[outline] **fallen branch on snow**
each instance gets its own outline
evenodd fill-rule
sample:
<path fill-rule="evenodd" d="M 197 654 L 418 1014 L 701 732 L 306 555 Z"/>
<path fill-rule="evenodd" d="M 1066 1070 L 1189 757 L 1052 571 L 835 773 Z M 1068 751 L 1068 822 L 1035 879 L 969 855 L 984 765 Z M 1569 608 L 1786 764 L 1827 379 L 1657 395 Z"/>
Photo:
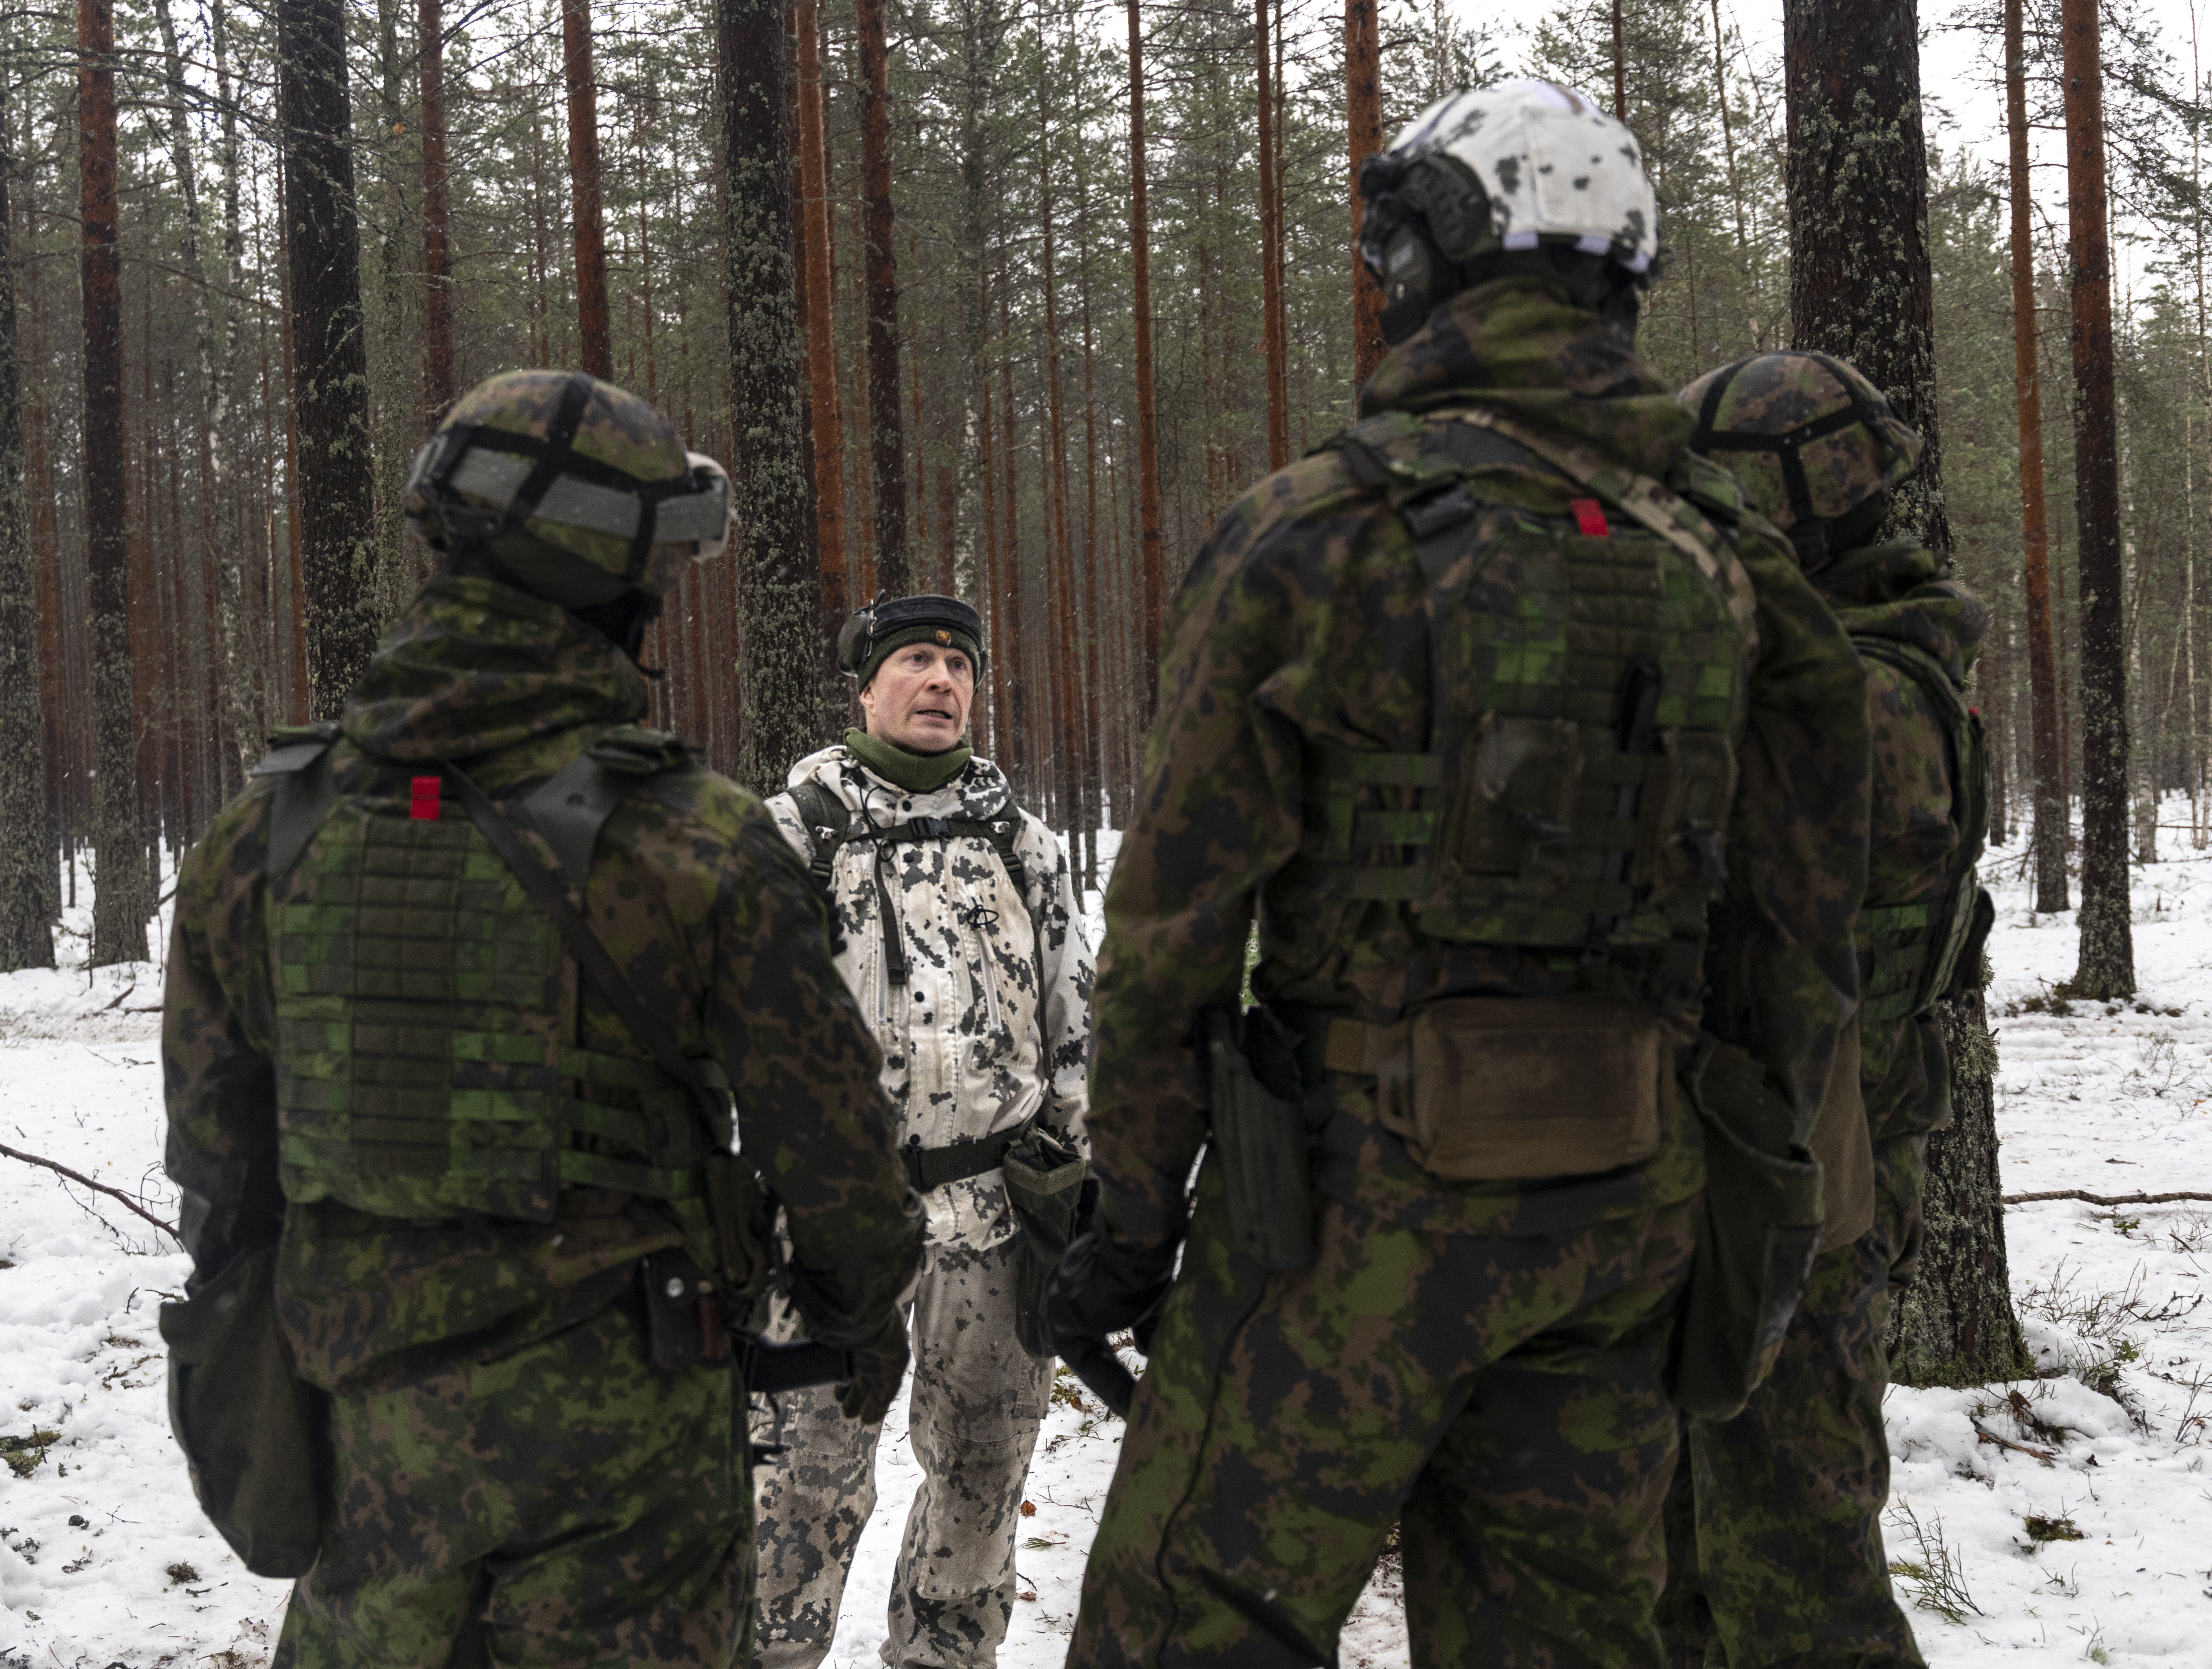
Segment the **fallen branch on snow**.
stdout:
<path fill-rule="evenodd" d="M 2062 1190 L 2051 1191 L 2008 1195 L 2001 1197 L 2001 1203 L 2008 1206 L 2020 1203 L 2057 1200 L 2074 1200 L 2106 1206 L 2158 1203 L 2190 1201 L 2212 1201 L 2212 1193 L 2184 1191 L 2109 1196 L 2096 1195 L 2080 1190 Z"/>
<path fill-rule="evenodd" d="M 129 1196 L 109 1185 L 100 1183 L 57 1162 L 0 1144 L 0 1156 L 9 1157 L 36 1166 L 46 1168 L 117 1200 L 138 1216 L 167 1233 L 181 1246 L 181 1237 L 175 1226 L 153 1215 Z"/>

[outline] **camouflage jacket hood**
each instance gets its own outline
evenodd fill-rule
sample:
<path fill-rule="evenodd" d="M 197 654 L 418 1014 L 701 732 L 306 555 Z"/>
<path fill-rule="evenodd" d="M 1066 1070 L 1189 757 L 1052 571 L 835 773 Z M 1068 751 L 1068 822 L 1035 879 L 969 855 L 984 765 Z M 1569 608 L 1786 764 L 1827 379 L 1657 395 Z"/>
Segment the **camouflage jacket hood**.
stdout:
<path fill-rule="evenodd" d="M 1644 472 L 1663 479 L 1673 472 L 1688 446 L 1695 421 L 1640 355 L 1628 334 L 1568 301 L 1563 290 L 1534 279 L 1498 279 L 1463 291 L 1437 309 L 1424 327 L 1387 355 L 1360 392 L 1363 417 L 1393 410 L 1420 412 L 1480 399 L 1483 403 L 1596 447 Z"/>
<path fill-rule="evenodd" d="M 515 588 L 483 579 L 445 576 L 427 583 L 386 638 L 353 691 L 341 721 L 343 734 L 368 753 L 395 760 L 465 759 L 511 749 L 537 739 L 589 724 L 639 723 L 647 711 L 647 684 L 639 668 L 610 641 L 564 609 Z"/>
<path fill-rule="evenodd" d="M 1898 542 L 1844 552 L 1813 581 L 1850 633 L 1896 640 L 1931 655 L 1962 688 L 1990 624 L 1987 606 L 1965 583 L 1948 576 L 1946 559 L 1910 542 Z"/>
<path fill-rule="evenodd" d="M 938 789 L 919 794 L 885 781 L 840 742 L 800 759 L 787 774 L 793 789 L 811 782 L 879 828 L 925 819 L 1013 819 L 1023 892 L 988 836 L 972 832 L 881 844 L 851 841 L 839 847 L 828 879 L 840 970 L 883 1052 L 882 1085 L 898 1113 L 900 1142 L 935 1148 L 1006 1131 L 1036 1113 L 1051 1129 L 1083 1144 L 1094 968 L 1065 845 L 1040 819 L 1018 807 L 1005 775 L 989 759 L 972 756 L 957 777 Z M 932 1190 L 924 1198 L 930 1245 L 993 1246 L 1018 1232 L 1000 1170 Z M 795 852 L 811 862 L 817 838 L 789 792 L 770 797 L 767 807 Z M 883 910 L 887 901 L 907 966 L 902 981 L 888 968 Z"/>

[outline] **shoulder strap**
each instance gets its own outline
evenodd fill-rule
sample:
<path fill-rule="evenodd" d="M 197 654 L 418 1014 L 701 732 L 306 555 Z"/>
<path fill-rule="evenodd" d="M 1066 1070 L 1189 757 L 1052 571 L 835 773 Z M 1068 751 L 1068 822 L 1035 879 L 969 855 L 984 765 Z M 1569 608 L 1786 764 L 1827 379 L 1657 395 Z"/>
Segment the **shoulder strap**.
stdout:
<path fill-rule="evenodd" d="M 809 868 L 817 887 L 826 895 L 832 890 L 836 852 L 847 841 L 851 822 L 848 809 L 820 783 L 811 778 L 789 789 L 801 823 L 809 835 L 811 852 Z"/>
<path fill-rule="evenodd" d="M 264 866 L 264 876 L 272 884 L 290 870 L 337 799 L 328 755 L 339 737 L 339 726 L 332 721 L 287 728 L 271 737 L 273 746 L 248 772 L 249 777 L 276 778 Z"/>
<path fill-rule="evenodd" d="M 1756 599 L 1749 577 L 1727 543 L 1701 510 L 1657 481 L 1616 462 L 1581 442 L 1540 432 L 1486 407 L 1456 407 L 1431 414 L 1492 430 L 1521 444 L 1633 519 L 1692 560 L 1706 578 L 1724 591 L 1750 655 L 1757 655 Z"/>
<path fill-rule="evenodd" d="M 521 801 L 523 810 L 555 852 L 561 880 L 570 888 L 580 889 L 587 880 L 599 832 L 622 801 L 623 778 L 587 751 L 568 762 Z"/>

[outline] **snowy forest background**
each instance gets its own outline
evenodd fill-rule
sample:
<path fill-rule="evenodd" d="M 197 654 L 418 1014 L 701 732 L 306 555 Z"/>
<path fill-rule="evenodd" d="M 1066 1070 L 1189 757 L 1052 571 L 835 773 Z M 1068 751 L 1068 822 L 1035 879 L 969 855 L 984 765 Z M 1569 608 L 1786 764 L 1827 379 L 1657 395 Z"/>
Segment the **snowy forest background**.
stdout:
<path fill-rule="evenodd" d="M 358 433 L 301 436 L 288 254 L 276 64 L 279 13 L 232 0 L 120 0 L 110 58 L 80 47 L 110 0 L 0 15 L 8 247 L 21 399 L 18 431 L 0 422 L 0 475 L 21 461 L 35 599 L 0 635 L 0 701 L 19 717 L 36 696 L 37 776 L 8 745 L 0 850 L 33 853 L 0 886 L 57 923 L 93 829 L 101 650 L 86 483 L 120 484 L 128 618 L 128 738 L 149 915 L 161 868 L 238 788 L 270 725 L 331 712 L 345 680 L 317 675 L 319 616 L 350 609 L 369 643 L 423 578 L 428 554 L 403 529 L 398 491 L 410 456 L 452 393 L 501 368 L 580 362 L 578 198 L 587 162 L 599 207 L 610 373 L 665 405 L 695 448 L 734 460 L 728 199 L 715 10 L 641 0 L 358 0 L 342 8 L 359 273 Z M 1128 8 L 1053 0 L 790 0 L 787 106 L 799 387 L 817 622 L 900 576 L 988 602 L 998 665 L 979 707 L 978 737 L 1058 826 L 1095 831 L 1129 799 L 1140 746 L 1148 651 L 1132 278 L 1130 28 L 1143 59 L 1162 582 L 1170 589 L 1218 512 L 1270 463 L 1322 441 L 1352 414 L 1355 358 L 1347 174 L 1347 43 L 1364 0 L 1184 0 Z M 2205 831 L 2203 691 L 2197 669 L 2201 454 L 2212 442 L 2199 149 L 2208 111 L 2192 40 L 2162 36 L 2134 0 L 2104 5 L 2109 187 L 2124 277 L 2114 305 L 2130 763 L 2138 850 Z M 1389 0 L 1377 22 L 1381 134 L 1440 93 L 1501 73 L 1538 73 L 1625 98 L 1661 192 L 1668 261 L 1643 338 L 1670 381 L 1791 339 L 1784 102 L 1778 53 L 1750 49 L 1722 0 L 1575 0 L 1511 34 L 1468 23 L 1442 0 Z M 2017 853 L 2032 772 L 2005 177 L 1937 134 L 1929 140 L 1929 216 L 1944 487 L 1956 558 L 1995 612 L 1977 690 L 1994 745 L 1996 838 Z M 693 570 L 647 650 L 669 673 L 654 716 L 756 783 L 778 781 L 787 758 L 746 746 L 745 638 L 793 636 L 732 561 Z M 2081 773 L 2064 168 L 2031 182 L 2063 788 L 2077 796 Z M 86 402 L 83 70 L 112 66 L 118 266 L 117 398 Z M 349 450 L 366 476 L 342 560 L 319 568 L 301 445 Z M 2024 77 L 2031 125 L 2059 126 L 2058 0 L 2028 0 Z M 432 67 L 442 80 L 447 277 L 432 235 L 423 101 Z M 1999 79 L 2000 0 L 1970 0 L 1940 21 L 1979 37 L 1981 70 Z M 864 166 L 869 29 L 884 40 L 881 176 Z M 869 214 L 886 214 L 887 273 L 866 259 Z M 814 733 L 841 722 L 843 697 L 823 677 Z M 2187 795 L 2186 822 L 2157 827 L 2156 789 Z M 826 634 L 799 630 L 794 660 L 826 663 Z M 0 966 L 42 959 L 11 929 Z M 119 470 L 88 466 L 104 436 Z"/>

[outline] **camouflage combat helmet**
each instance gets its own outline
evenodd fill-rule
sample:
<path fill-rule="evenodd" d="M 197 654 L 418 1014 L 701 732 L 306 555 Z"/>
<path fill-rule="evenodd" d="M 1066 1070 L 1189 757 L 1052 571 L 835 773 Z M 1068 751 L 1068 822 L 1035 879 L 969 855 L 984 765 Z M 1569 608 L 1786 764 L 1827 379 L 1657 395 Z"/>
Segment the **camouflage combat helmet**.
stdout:
<path fill-rule="evenodd" d="M 495 375 L 462 397 L 413 461 L 404 507 L 410 523 L 434 547 L 453 553 L 484 545 L 528 588 L 571 608 L 603 603 L 632 590 L 659 597 L 672 588 L 686 562 L 718 554 L 726 542 L 730 500 L 727 478 L 717 466 L 690 457 L 670 422 L 645 399 L 580 372 L 521 370 Z"/>
<path fill-rule="evenodd" d="M 1692 448 L 1735 472 L 1763 515 L 1784 532 L 1808 523 L 1831 521 L 1895 487 L 1917 468 L 1923 446 L 1917 432 L 1896 415 L 1886 397 L 1853 367 L 1822 353 L 1788 352 L 1748 356 L 1711 373 L 1684 388 L 1680 397 L 1697 417 Z"/>
<path fill-rule="evenodd" d="M 1401 131 L 1388 150 L 1363 161 L 1359 186 L 1368 205 L 1358 235 L 1360 255 L 1385 291 L 1384 336 L 1395 344 L 1416 329 L 1433 306 L 1470 282 L 1469 265 L 1493 257 L 1552 247 L 1599 259 L 1630 286 L 1647 286 L 1657 247 L 1657 202 L 1633 133 L 1587 95 L 1545 80 L 1514 80 L 1450 94 L 1429 106 Z"/>

